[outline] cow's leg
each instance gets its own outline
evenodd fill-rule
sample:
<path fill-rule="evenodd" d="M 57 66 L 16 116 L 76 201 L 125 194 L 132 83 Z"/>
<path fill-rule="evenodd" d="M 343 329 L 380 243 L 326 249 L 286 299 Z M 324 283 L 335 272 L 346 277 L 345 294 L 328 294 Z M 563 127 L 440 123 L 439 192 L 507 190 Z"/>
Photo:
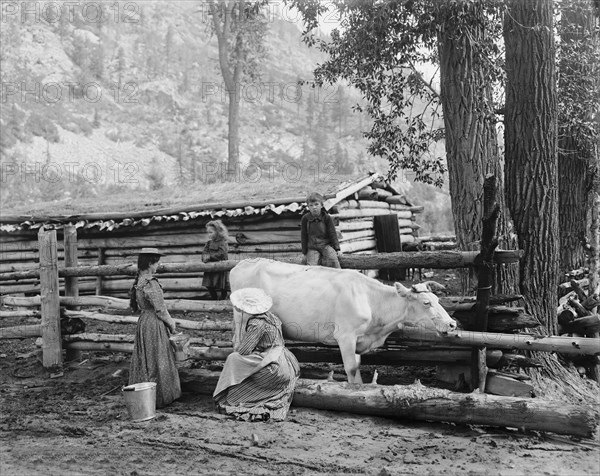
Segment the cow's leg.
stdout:
<path fill-rule="evenodd" d="M 353 336 L 345 336 L 338 339 L 338 343 L 347 377 L 349 383 L 362 383 L 362 381 L 359 369 L 360 361 L 360 356 L 356 354 L 356 337 L 352 335 Z"/>

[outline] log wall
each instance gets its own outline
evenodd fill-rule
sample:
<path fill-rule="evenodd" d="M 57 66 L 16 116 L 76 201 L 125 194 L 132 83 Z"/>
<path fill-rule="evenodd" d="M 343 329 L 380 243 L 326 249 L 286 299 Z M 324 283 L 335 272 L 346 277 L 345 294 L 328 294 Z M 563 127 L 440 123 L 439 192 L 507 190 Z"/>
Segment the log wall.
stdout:
<path fill-rule="evenodd" d="M 97 227 L 89 229 L 77 229 L 78 266 L 92 266 L 101 262 L 107 265 L 121 265 L 135 263 L 139 249 L 147 246 L 158 247 L 164 254 L 161 263 L 186 263 L 201 262 L 201 254 L 208 237 L 205 226 L 211 217 L 201 217 L 184 221 L 150 222 L 147 226 L 125 227 L 103 231 Z M 300 214 L 287 211 L 277 215 L 271 214 L 222 218 L 229 230 L 230 260 L 240 261 L 247 258 L 260 257 L 277 259 L 301 257 L 300 228 Z M 341 250 L 346 254 L 375 254 L 376 246 L 373 217 L 384 214 L 397 214 L 402 243 L 416 243 L 418 226 L 415 221 L 415 215 L 423 208 L 371 200 L 342 200 L 331 212 L 336 222 Z M 0 233 L 0 274 L 20 272 L 38 268 L 40 260 L 36 230 Z M 117 297 L 126 297 L 131 283 L 131 276 L 125 275 L 98 277 L 79 277 L 79 291 L 81 295 L 107 294 Z M 161 274 L 161 283 L 171 298 L 207 297 L 201 288 L 202 272 L 188 273 Z M 19 294 L 31 295 L 40 294 L 39 277 L 34 276 L 24 279 L 5 279 L 0 282 L 0 295 Z M 63 229 L 57 229 L 59 265 L 64 263 Z M 59 284 L 62 294 L 65 288 L 65 279 L 61 277 Z M 374 278 L 377 273 L 374 269 L 365 272 Z"/>

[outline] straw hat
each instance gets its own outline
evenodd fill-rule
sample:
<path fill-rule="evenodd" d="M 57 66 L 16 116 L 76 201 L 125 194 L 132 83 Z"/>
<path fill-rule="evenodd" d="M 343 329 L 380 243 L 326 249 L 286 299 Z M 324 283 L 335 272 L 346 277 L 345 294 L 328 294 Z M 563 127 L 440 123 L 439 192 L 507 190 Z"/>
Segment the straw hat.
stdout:
<path fill-rule="evenodd" d="M 145 247 L 141 249 L 140 254 L 152 254 L 162 256 L 164 256 L 164 253 L 161 252 L 157 249 L 159 248 L 151 247 Z"/>
<path fill-rule="evenodd" d="M 269 310 L 273 304 L 272 298 L 262 289 L 258 288 L 244 288 L 232 292 L 230 296 L 230 300 L 235 307 L 247 313 L 256 315 L 257 314 L 261 314 Z"/>

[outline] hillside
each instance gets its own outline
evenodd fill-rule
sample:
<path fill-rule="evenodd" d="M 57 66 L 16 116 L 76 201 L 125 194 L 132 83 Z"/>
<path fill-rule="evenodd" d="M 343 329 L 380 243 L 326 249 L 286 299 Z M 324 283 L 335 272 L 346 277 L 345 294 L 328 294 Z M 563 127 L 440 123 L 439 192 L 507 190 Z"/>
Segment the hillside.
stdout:
<path fill-rule="evenodd" d="M 58 15 L 55 2 L 39 2 L 39 15 L 5 15 L 1 32 L 0 76 L 4 86 L 0 119 L 0 158 L 2 169 L 1 211 L 5 213 L 58 206 L 77 210 L 85 201 L 101 207 L 106 197 L 122 196 L 115 202 L 134 203 L 128 196 L 154 194 L 165 197 L 185 191 L 198 191 L 212 183 L 226 182 L 222 172 L 227 158 L 227 100 L 218 66 L 217 41 L 211 30 L 205 2 L 151 2 L 102 4 L 102 11 L 63 5 Z M 314 67 L 323 59 L 322 53 L 301 43 L 301 25 L 289 11 L 270 10 L 263 54 L 258 60 L 258 76 L 241 83 L 240 154 L 243 167 L 252 164 L 249 175 L 259 167 L 263 174 L 283 175 L 300 171 L 303 176 L 342 176 L 374 170 L 386 172 L 387 162 L 368 157 L 362 132 L 369 127 L 369 117 L 352 109 L 361 100 L 358 92 L 341 84 L 317 90 L 310 87 Z M 224 186 L 229 194 L 241 189 Z M 270 187 L 268 182 L 256 188 Z"/>

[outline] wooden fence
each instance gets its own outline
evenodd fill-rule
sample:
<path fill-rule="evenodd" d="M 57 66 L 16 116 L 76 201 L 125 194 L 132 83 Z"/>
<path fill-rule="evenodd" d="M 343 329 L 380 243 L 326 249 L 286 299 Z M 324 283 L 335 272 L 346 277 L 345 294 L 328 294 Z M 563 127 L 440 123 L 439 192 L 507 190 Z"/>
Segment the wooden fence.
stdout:
<path fill-rule="evenodd" d="M 21 308 L 15 311 L 0 311 L 0 318 L 15 317 L 41 319 L 41 324 L 37 324 L 0 328 L 0 338 L 41 337 L 44 367 L 61 367 L 63 348 L 69 352 L 90 351 L 108 351 L 131 352 L 133 348 L 133 334 L 108 335 L 87 333 L 61 334 L 61 317 L 127 324 L 136 324 L 137 316 L 118 314 L 114 312 L 128 309 L 128 300 L 104 296 L 79 296 L 78 281 L 79 277 L 122 275 L 132 276 L 136 271 L 132 265 L 110 265 L 78 266 L 78 249 L 75 229 L 65 230 L 65 267 L 58 268 L 56 230 L 39 231 L 40 256 L 44 257 L 39 268 L 10 273 L 12 279 L 35 277 L 40 279 L 40 295 L 27 297 L 7 296 L 3 298 L 3 305 Z M 600 354 L 600 341 L 596 339 L 565 337 L 535 338 L 529 335 L 508 334 L 520 329 L 534 327 L 537 323 L 520 308 L 510 308 L 502 305 L 520 296 L 497 296 L 491 298 L 488 306 L 489 332 L 474 332 L 476 321 L 475 298 L 442 298 L 441 303 L 462 325 L 464 329 L 443 337 L 408 328 L 391 335 L 385 348 L 363 356 L 363 364 L 402 365 L 420 363 L 436 364 L 440 363 L 469 365 L 472 358 L 469 348 L 487 346 L 485 357 L 487 366 L 492 368 L 511 359 L 524 365 L 536 365 L 535 361 L 514 355 L 514 350 L 533 350 L 581 355 Z M 343 256 L 341 262 L 344 268 L 370 269 L 405 267 L 448 268 L 470 267 L 475 265 L 476 252 L 436 251 Z M 191 339 L 190 358 L 202 360 L 223 360 L 232 351 L 229 339 L 201 336 Z M 342 362 L 337 348 L 292 341 L 288 344 L 301 362 Z M 230 311 L 230 301 L 199 301 L 180 299 L 167 299 L 168 310 L 176 312 L 215 311 Z M 216 263 L 164 263 L 158 270 L 158 274 L 185 273 L 209 270 L 229 270 L 238 262 L 234 260 Z M 179 327 L 196 333 L 231 331 L 231 319 L 219 321 L 207 319 L 199 321 L 175 318 Z M 516 262 L 520 256 L 519 251 L 496 251 L 495 260 L 499 263 Z M 65 296 L 59 296 L 58 277 L 65 278 Z M 103 312 L 80 309 L 91 306 L 103 308 Z M 24 308 L 41 307 L 40 311 Z"/>

